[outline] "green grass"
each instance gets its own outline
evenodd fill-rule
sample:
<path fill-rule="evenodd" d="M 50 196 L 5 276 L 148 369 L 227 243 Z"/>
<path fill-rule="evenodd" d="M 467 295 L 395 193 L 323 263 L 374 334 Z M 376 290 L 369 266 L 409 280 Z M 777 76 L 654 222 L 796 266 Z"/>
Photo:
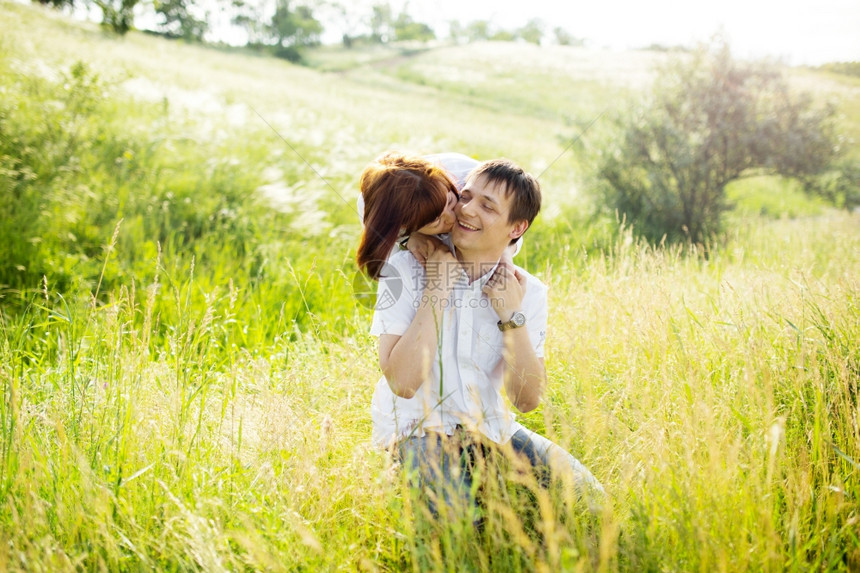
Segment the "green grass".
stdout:
<path fill-rule="evenodd" d="M 369 311 L 353 299 L 356 182 L 363 163 L 390 146 L 425 152 L 452 149 L 483 157 L 506 154 L 539 173 L 562 151 L 578 116 L 588 115 L 612 86 L 635 95 L 642 77 L 626 75 L 642 63 L 573 51 L 537 52 L 530 46 L 484 44 L 407 54 L 398 62 L 354 60 L 328 73 L 241 53 L 226 53 L 135 34 L 119 39 L 32 6 L 1 3 L 5 37 L 0 45 L 0 271 L 0 569 L 12 571 L 130 570 L 403 571 L 712 571 L 855 570 L 859 568 L 857 383 L 860 378 L 860 219 L 810 199 L 792 182 L 765 178 L 747 179 L 729 190 L 737 204 L 722 242 L 702 248 L 648 246 L 612 220 L 594 219 L 578 187 L 584 167 L 565 155 L 545 175 L 546 206 L 517 260 L 551 285 L 547 358 L 549 385 L 542 406 L 521 420 L 574 452 L 605 485 L 613 501 L 593 517 L 562 489 L 546 489 L 504 464 L 483 467 L 485 529 L 479 532 L 455 515 L 429 522 L 387 455 L 370 447 L 370 397 L 379 373 Z M 473 94 L 458 81 L 432 82 L 452 58 L 466 76 L 487 70 Z M 556 89 L 550 98 L 504 88 L 516 77 Z M 279 198 L 276 208 L 257 192 L 263 185 Z M 495 53 L 513 69 L 488 68 Z"/>
<path fill-rule="evenodd" d="M 2 515 L 6 568 L 144 568 L 359 569 L 363 563 L 394 570 L 412 567 L 520 570 L 572 568 L 776 570 L 813 567 L 839 571 L 857 563 L 855 528 L 856 461 L 860 455 L 854 422 L 858 368 L 860 239 L 856 216 L 778 222 L 744 231 L 708 261 L 679 250 L 654 250 L 621 233 L 615 250 L 586 262 L 560 258 L 547 276 L 553 291 L 548 357 L 551 383 L 543 406 L 525 420 L 569 448 L 592 468 L 613 495 L 614 505 L 594 524 L 570 501 L 529 488 L 491 493 L 487 529 L 480 535 L 452 522 L 419 543 L 408 505 L 384 455 L 369 448 L 367 407 L 377 370 L 372 339 L 359 333 L 342 338 L 278 326 L 279 337 L 234 347 L 251 318 L 236 316 L 232 292 L 212 293 L 204 309 L 188 308 L 189 294 L 199 287 L 190 276 L 165 289 L 177 308 L 169 323 L 155 313 L 155 284 L 117 291 L 104 306 L 69 309 L 50 290 L 21 315 L 5 317 L 2 340 L 4 469 L 0 481 L 7 505 Z M 258 316 L 252 319 L 276 324 L 278 317 Z"/>
<path fill-rule="evenodd" d="M 734 206 L 735 214 L 748 217 L 757 215 L 778 218 L 784 217 L 793 218 L 801 216 L 822 215 L 830 206 L 822 199 L 804 192 L 801 184 L 795 180 L 776 177 L 759 176 L 737 180 L 729 185 L 726 192 L 727 198 Z"/>
<path fill-rule="evenodd" d="M 303 63 L 315 69 L 327 72 L 343 72 L 365 66 L 382 66 L 389 62 L 408 57 L 423 51 L 428 48 L 403 45 L 389 46 L 381 44 L 360 44 L 348 49 L 339 45 L 333 46 L 321 46 L 306 50 L 303 56 Z"/>

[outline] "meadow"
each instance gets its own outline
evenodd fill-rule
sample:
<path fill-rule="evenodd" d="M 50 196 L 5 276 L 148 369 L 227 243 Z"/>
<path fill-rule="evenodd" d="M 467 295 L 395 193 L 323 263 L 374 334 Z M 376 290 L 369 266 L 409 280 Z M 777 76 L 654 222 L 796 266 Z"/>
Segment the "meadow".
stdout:
<path fill-rule="evenodd" d="M 11 571 L 850 571 L 860 569 L 860 214 L 835 210 L 789 181 L 759 177 L 734 184 L 728 193 L 737 202 L 724 235 L 706 246 L 652 246 L 638 240 L 627 222 L 593 215 L 587 202 L 587 162 L 565 148 L 598 115 L 637 97 L 665 53 L 612 53 L 495 43 L 366 53 L 319 50 L 306 68 L 233 50 L 188 45 L 135 33 L 119 38 L 39 8 L 0 1 L 0 388 L 0 569 Z M 601 480 L 612 498 L 599 515 L 590 515 L 576 500 L 504 465 L 486 475 L 483 530 L 450 516 L 434 524 L 424 516 L 388 455 L 370 446 L 370 398 L 379 373 L 368 308 L 355 295 L 354 251 L 360 231 L 354 206 L 360 169 L 377 154 L 392 147 L 426 153 L 453 149 L 481 158 L 507 156 L 541 177 L 546 203 L 517 260 L 551 287 L 547 346 L 548 388 L 541 406 L 520 421 L 568 448 Z M 793 81 L 839 103 L 846 135 L 860 134 L 860 84 L 830 73 L 790 69 Z M 598 141 L 606 124 L 597 121 L 577 145 Z"/>

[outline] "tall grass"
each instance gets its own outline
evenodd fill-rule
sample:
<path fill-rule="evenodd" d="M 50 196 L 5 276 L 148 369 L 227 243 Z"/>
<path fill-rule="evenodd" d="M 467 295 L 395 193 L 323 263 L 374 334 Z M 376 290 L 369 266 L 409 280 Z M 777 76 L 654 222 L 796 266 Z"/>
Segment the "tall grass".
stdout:
<path fill-rule="evenodd" d="M 240 569 L 293 570 L 372 569 L 546 571 L 586 569 L 667 570 L 846 570 L 857 566 L 857 407 L 860 244 L 856 217 L 842 216 L 754 227 L 708 259 L 677 249 L 652 249 L 621 233 L 615 250 L 584 263 L 561 261 L 548 278 L 553 291 L 548 353 L 550 384 L 543 407 L 523 420 L 575 452 L 605 484 L 613 501 L 596 520 L 561 491 L 544 490 L 515 468 L 484 483 L 485 527 L 479 532 L 456 519 L 428 525 L 386 455 L 369 447 L 368 403 L 377 371 L 373 340 L 362 334 L 343 337 L 271 326 L 283 334 L 264 343 L 237 345 L 244 318 L 235 315 L 237 292 L 205 295 L 206 306 L 198 310 L 188 304 L 196 280 L 191 274 L 170 285 L 156 283 L 115 290 L 106 302 L 75 310 L 47 285 L 24 313 L 2 317 L 2 497 L 0 559 L 7 569 Z M 158 315 L 156 291 L 166 290 L 175 312 Z M 791 257 L 776 257 L 771 243 L 782 243 Z"/>
<path fill-rule="evenodd" d="M 857 449 L 856 417 L 857 352 L 844 344 L 858 335 L 856 263 L 859 245 L 851 227 L 857 219 L 847 217 L 830 221 L 828 229 L 785 223 L 745 233 L 707 262 L 682 251 L 655 250 L 633 243 L 594 265 L 598 272 L 578 273 L 568 290 L 563 288 L 562 322 L 576 326 L 555 334 L 561 358 L 556 375 L 570 383 L 557 385 L 548 399 L 560 408 L 552 414 L 562 438 L 585 436 L 584 452 L 610 462 L 605 469 L 627 493 L 628 510 L 619 549 L 635 568 L 716 570 L 846 568 L 858 546 L 853 528 Z M 831 249 L 825 259 L 817 249 Z M 578 420 L 568 427 L 559 420 Z"/>

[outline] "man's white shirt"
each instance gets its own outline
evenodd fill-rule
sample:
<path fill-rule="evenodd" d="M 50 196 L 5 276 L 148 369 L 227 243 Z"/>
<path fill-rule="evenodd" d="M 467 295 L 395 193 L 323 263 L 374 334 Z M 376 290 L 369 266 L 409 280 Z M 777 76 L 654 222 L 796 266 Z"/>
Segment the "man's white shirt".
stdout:
<path fill-rule="evenodd" d="M 503 396 L 503 336 L 497 325 L 498 317 L 482 289 L 496 268 L 469 284 L 464 272 L 450 294 L 446 309 L 438 319 L 442 323 L 435 357 L 414 356 L 415 360 L 431 361 L 428 378 L 411 399 L 396 397 L 384 376 L 377 383 L 372 402 L 373 442 L 384 448 L 405 437 L 422 435 L 429 430 L 451 434 L 458 425 L 476 429 L 496 443 L 506 443 L 520 427 Z M 407 250 L 391 254 L 380 279 L 376 307 L 370 333 L 376 336 L 384 334 L 401 335 L 409 328 L 424 294 L 426 279 L 424 268 Z M 518 268 L 528 278 L 522 306 L 530 341 L 538 357 L 543 357 L 547 315 L 547 288 L 538 279 Z"/>

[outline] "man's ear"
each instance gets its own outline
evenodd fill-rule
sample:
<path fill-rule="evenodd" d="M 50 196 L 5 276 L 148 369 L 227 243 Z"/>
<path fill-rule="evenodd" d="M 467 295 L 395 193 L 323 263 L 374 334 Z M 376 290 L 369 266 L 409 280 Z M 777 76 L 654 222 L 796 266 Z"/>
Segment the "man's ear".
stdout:
<path fill-rule="evenodd" d="M 528 228 L 529 224 L 527 220 L 520 220 L 515 223 L 509 234 L 509 238 L 513 240 L 518 238 L 523 235 Z"/>

